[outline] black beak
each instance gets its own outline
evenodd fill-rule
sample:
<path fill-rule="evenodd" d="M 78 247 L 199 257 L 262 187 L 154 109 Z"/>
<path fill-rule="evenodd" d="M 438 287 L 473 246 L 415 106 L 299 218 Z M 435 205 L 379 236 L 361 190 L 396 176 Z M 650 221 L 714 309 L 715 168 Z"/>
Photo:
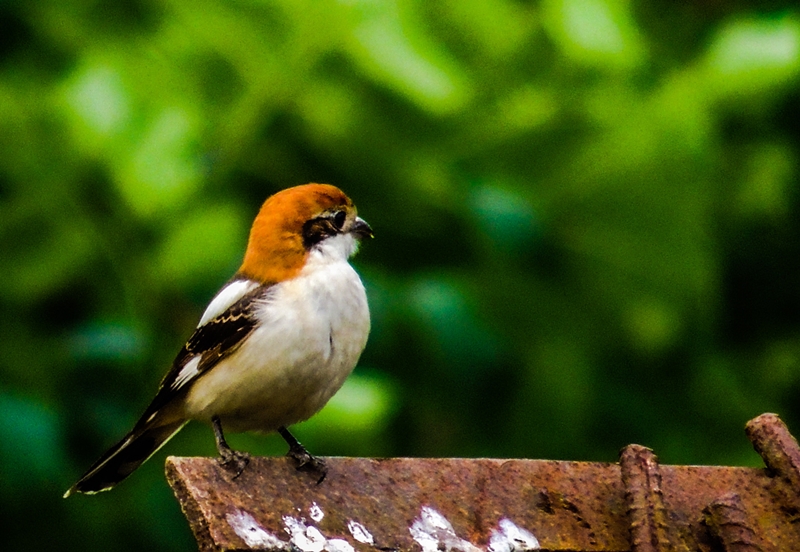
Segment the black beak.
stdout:
<path fill-rule="evenodd" d="M 372 229 L 367 222 L 359 217 L 356 218 L 350 232 L 353 233 L 360 238 L 368 237 L 370 238 L 374 238 L 374 234 Z"/>

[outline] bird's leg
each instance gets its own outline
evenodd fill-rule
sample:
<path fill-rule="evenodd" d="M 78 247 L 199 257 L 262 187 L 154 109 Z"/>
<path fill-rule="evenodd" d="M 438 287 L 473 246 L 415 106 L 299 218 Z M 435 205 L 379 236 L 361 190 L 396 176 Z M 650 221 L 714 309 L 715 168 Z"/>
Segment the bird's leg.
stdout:
<path fill-rule="evenodd" d="M 211 420 L 217 448 L 220 456 L 217 460 L 220 465 L 225 469 L 233 473 L 233 479 L 237 478 L 243 471 L 249 462 L 250 458 L 249 453 L 232 450 L 227 443 L 224 436 L 220 419 L 214 415 Z"/>
<path fill-rule="evenodd" d="M 284 426 L 278 428 L 279 433 L 289 446 L 289 450 L 287 454 L 295 463 L 295 468 L 300 471 L 305 471 L 317 474 L 319 477 L 317 484 L 321 483 L 325 478 L 327 474 L 327 468 L 324 461 L 311 455 L 307 450 Z"/>

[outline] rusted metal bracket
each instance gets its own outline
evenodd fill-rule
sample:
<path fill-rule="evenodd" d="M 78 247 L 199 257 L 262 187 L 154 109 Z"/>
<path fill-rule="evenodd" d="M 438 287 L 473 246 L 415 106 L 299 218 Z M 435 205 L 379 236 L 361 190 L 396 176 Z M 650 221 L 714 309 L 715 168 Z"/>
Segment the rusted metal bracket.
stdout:
<path fill-rule="evenodd" d="M 622 450 L 619 464 L 530 460 L 471 459 L 406 459 L 327 458 L 328 476 L 319 486 L 310 475 L 295 470 L 286 458 L 254 458 L 241 476 L 234 479 L 211 458 L 167 458 L 167 476 L 202 550 L 283 550 L 295 552 L 418 551 L 510 552 L 517 550 L 633 552 L 758 552 L 800 551 L 800 449 L 784 424 L 775 414 L 765 414 L 747 423 L 747 433 L 768 468 L 660 465 L 652 450 L 632 444 Z"/>

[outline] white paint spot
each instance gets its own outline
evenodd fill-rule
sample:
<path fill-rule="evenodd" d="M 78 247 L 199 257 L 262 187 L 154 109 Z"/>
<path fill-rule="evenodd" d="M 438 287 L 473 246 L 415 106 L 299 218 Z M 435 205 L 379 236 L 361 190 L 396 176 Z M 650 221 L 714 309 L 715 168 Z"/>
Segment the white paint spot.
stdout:
<path fill-rule="evenodd" d="M 423 506 L 419 517 L 413 523 L 409 530 L 412 537 L 422 548 L 424 552 L 454 551 L 467 552 L 479 552 L 480 548 L 465 540 L 458 537 L 449 521 L 441 514 L 432 508 Z"/>
<path fill-rule="evenodd" d="M 288 544 L 267 531 L 248 513 L 244 511 L 237 511 L 233 513 L 226 514 L 226 519 L 230 526 L 234 531 L 250 548 L 269 549 L 286 549 Z"/>
<path fill-rule="evenodd" d="M 498 524 L 499 528 L 492 531 L 488 548 L 489 552 L 510 552 L 532 550 L 536 550 L 540 548 L 538 540 L 533 534 L 526 530 L 519 527 L 510 520 L 506 518 L 502 518 Z"/>
<path fill-rule="evenodd" d="M 314 501 L 309 509 L 309 515 L 313 521 L 317 522 L 321 521 L 324 517 L 324 513 L 317 503 Z"/>
<path fill-rule="evenodd" d="M 306 525 L 303 521 L 287 516 L 283 516 L 283 520 L 285 529 L 290 536 L 291 543 L 304 552 L 321 552 L 324 548 L 327 540 L 316 527 Z"/>
<path fill-rule="evenodd" d="M 291 535 L 291 543 L 295 547 L 303 552 L 355 552 L 355 549 L 345 540 L 336 538 L 328 539 L 315 527 L 307 525 L 304 521 L 288 516 L 283 516 L 284 527 L 287 533 Z M 312 508 L 317 505 L 314 503 Z"/>
<path fill-rule="evenodd" d="M 324 550 L 328 552 L 355 552 L 355 548 L 346 541 L 342 539 L 329 539 L 326 543 Z"/>
<path fill-rule="evenodd" d="M 353 520 L 349 520 L 347 525 L 348 529 L 355 540 L 359 542 L 371 545 L 375 544 L 374 543 L 374 539 L 371 533 L 367 530 L 365 526 Z"/>
<path fill-rule="evenodd" d="M 355 552 L 354 547 L 344 539 L 336 538 L 326 538 L 317 527 L 307 525 L 303 520 L 286 515 L 282 517 L 285 530 L 290 536 L 290 544 L 267 532 L 248 512 L 237 511 L 226 516 L 227 521 L 234 531 L 250 548 L 286 550 L 293 547 L 303 552 Z M 409 529 L 412 537 L 421 547 L 424 552 L 482 552 L 481 548 L 457 536 L 451 523 L 441 514 L 431 507 L 423 506 L 419 517 L 414 521 Z M 538 540 L 531 532 L 518 526 L 507 518 L 502 518 L 498 523 L 498 528 L 491 531 L 487 552 L 520 552 L 541 549 Z M 349 520 L 347 526 L 354 539 L 363 544 L 374 545 L 373 535 L 361 524 L 353 520 Z M 318 523 L 325 515 L 315 501 L 309 509 L 312 519 Z"/>

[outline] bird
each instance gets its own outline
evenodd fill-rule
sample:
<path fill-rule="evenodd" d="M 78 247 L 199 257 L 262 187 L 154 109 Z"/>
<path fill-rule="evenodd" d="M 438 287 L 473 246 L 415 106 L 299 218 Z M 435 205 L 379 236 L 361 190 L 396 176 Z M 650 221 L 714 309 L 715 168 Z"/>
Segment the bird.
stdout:
<path fill-rule="evenodd" d="M 98 459 L 64 495 L 64 499 L 75 493 L 93 494 L 111 489 L 136 470 L 191 420 L 211 423 L 221 466 L 238 478 L 248 464 L 249 454 L 229 448 L 222 430 L 269 432 L 277 431 L 290 446 L 287 454 L 299 469 L 318 473 L 320 483 L 326 474 L 324 462 L 308 453 L 286 427 L 305 420 L 319 411 L 338 390 L 355 367 L 365 347 L 370 329 L 370 317 L 364 284 L 347 259 L 356 253 L 362 240 L 374 236 L 371 226 L 358 216 L 356 207 L 346 194 L 333 185 L 312 183 L 284 189 L 267 198 L 253 221 L 241 267 L 210 301 L 194 330 L 162 380 L 154 398 L 130 432 Z"/>

